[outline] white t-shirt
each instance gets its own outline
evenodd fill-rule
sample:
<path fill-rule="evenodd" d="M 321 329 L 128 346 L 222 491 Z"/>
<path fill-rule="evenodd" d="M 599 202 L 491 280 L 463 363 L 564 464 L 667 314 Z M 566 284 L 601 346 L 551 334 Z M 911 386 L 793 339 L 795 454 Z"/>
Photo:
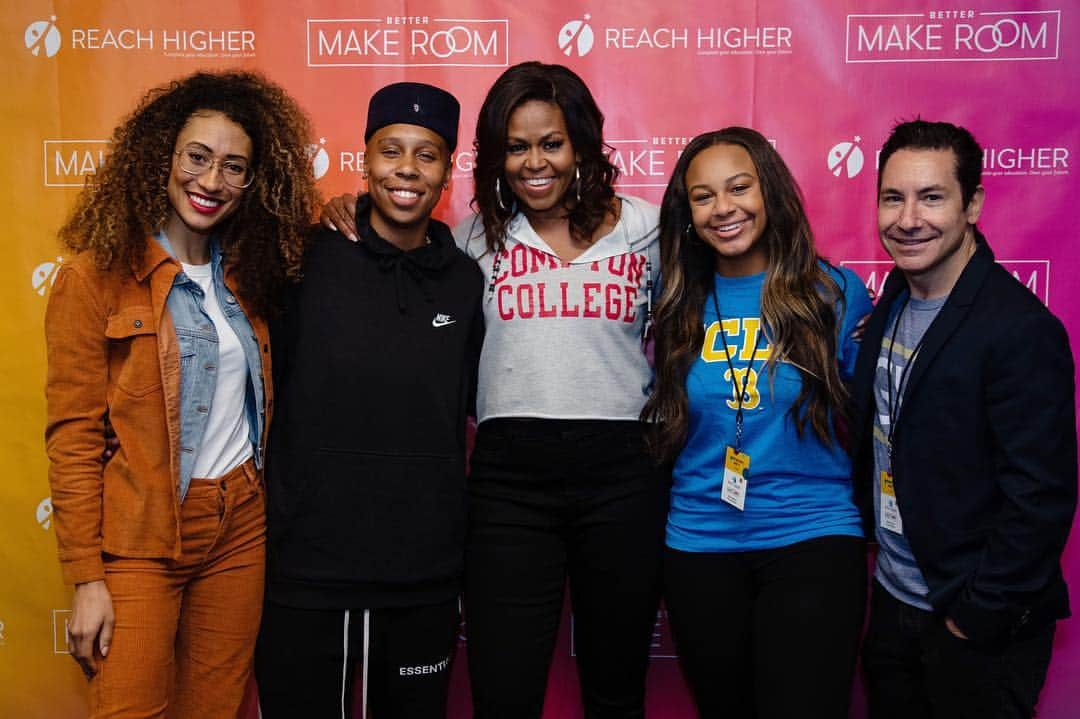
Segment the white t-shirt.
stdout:
<path fill-rule="evenodd" d="M 248 368 L 247 361 L 239 340 L 223 313 L 212 282 L 212 266 L 182 264 L 184 273 L 202 288 L 204 295 L 203 306 L 214 326 L 218 337 L 219 358 L 216 384 L 204 434 L 197 452 L 192 476 L 198 478 L 214 478 L 222 476 L 252 456 L 252 451 L 245 402 Z"/>
<path fill-rule="evenodd" d="M 642 346 L 649 282 L 655 283 L 659 273 L 658 208 L 640 199 L 622 196 L 620 219 L 613 230 L 572 261 L 563 263 L 520 213 L 510 221 L 493 291 L 490 287 L 496 257 L 486 249 L 480 217 L 468 217 L 453 230 L 457 245 L 478 262 L 485 275 L 484 311 L 486 330 L 481 357 L 477 403 L 478 421 L 500 417 L 626 420 L 637 419 L 650 389 L 653 373 Z"/>

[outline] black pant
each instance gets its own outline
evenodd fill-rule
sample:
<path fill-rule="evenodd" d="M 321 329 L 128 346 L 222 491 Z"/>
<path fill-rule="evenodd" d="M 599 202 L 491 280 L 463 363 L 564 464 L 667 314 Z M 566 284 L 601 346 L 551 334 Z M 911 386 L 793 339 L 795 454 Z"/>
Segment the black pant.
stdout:
<path fill-rule="evenodd" d="M 871 718 L 877 719 L 1027 719 L 1032 716 L 1049 664 L 1055 627 L 1053 623 L 1036 628 L 1007 646 L 993 649 L 982 648 L 949 633 L 942 616 L 916 608 L 896 599 L 875 580 L 872 591 L 870 625 L 863 653 L 863 664 L 868 681 Z"/>
<path fill-rule="evenodd" d="M 701 716 L 710 719 L 788 719 L 792 717 L 830 719 L 847 718 L 866 595 L 866 562 L 863 539 L 831 535 L 776 549 L 730 553 L 691 553 L 668 549 L 664 560 L 665 594 L 675 644 Z"/>
<path fill-rule="evenodd" d="M 265 606 L 255 654 L 255 670 L 263 719 L 346 719 L 353 716 L 352 706 L 366 706 L 372 716 L 381 719 L 445 719 L 451 657 L 459 625 L 459 602 L 455 599 L 437 605 L 350 611 L 301 609 L 270 603 Z M 358 690 L 367 695 L 357 700 L 353 693 L 355 671 L 366 672 Z"/>
<path fill-rule="evenodd" d="M 571 592 L 577 660 L 586 717 L 642 717 L 648 653 L 658 604 L 663 531 L 666 518 L 670 471 L 656 468 L 645 453 L 642 426 L 636 421 L 488 420 L 479 427 L 470 480 L 470 531 L 466 549 L 465 600 L 468 653 L 475 714 L 480 719 L 526 719 L 540 717 L 567 576 Z"/>

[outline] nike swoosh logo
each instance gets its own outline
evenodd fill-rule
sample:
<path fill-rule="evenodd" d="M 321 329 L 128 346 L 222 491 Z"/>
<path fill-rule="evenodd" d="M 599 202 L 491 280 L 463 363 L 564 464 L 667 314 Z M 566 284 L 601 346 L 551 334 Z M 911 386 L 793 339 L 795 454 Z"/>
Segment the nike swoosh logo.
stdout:
<path fill-rule="evenodd" d="M 456 320 L 451 319 L 447 320 L 441 320 L 437 318 L 432 320 L 432 326 L 436 328 L 447 326 L 456 323 Z"/>

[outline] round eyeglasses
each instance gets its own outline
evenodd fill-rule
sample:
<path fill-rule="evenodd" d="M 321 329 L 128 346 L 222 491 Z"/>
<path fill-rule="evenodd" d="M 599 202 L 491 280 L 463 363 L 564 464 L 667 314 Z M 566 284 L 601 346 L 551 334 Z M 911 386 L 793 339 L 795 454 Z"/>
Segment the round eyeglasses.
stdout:
<path fill-rule="evenodd" d="M 236 189 L 243 189 L 248 187 L 254 182 L 254 172 L 245 160 L 234 158 L 216 160 L 200 145 L 186 147 L 173 153 L 179 158 L 179 166 L 182 171 L 193 176 L 200 176 L 210 170 L 214 165 L 218 165 L 222 178 L 226 184 Z"/>

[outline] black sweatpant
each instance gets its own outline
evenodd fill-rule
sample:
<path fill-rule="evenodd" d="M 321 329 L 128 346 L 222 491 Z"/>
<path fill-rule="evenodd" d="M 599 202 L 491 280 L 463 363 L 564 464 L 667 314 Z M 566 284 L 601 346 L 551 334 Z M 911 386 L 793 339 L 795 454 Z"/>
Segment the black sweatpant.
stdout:
<path fill-rule="evenodd" d="M 835 719 L 847 717 L 866 594 L 866 562 L 863 539 L 830 535 L 781 548 L 731 553 L 689 553 L 668 548 L 664 559 L 665 595 L 673 637 L 701 717 L 708 719 Z"/>
<path fill-rule="evenodd" d="M 458 599 L 427 606 L 344 611 L 300 609 L 267 602 L 254 656 L 262 719 L 348 719 L 354 716 L 352 706 L 366 707 L 356 712 L 355 719 L 370 715 L 378 719 L 444 719 L 446 714 L 450 659 L 459 627 Z M 353 694 L 355 672 L 364 672 L 357 690 L 364 694 L 358 703 Z"/>
<path fill-rule="evenodd" d="M 470 530 L 466 546 L 465 591 L 466 632 L 475 716 L 479 719 L 529 719 L 541 716 L 550 663 L 563 601 L 563 591 L 569 576 L 574 621 L 575 645 L 586 718 L 643 717 L 645 675 L 658 602 L 663 533 L 671 472 L 654 466 L 644 450 L 643 427 L 639 422 L 607 421 L 495 419 L 479 426 L 470 479 Z"/>

